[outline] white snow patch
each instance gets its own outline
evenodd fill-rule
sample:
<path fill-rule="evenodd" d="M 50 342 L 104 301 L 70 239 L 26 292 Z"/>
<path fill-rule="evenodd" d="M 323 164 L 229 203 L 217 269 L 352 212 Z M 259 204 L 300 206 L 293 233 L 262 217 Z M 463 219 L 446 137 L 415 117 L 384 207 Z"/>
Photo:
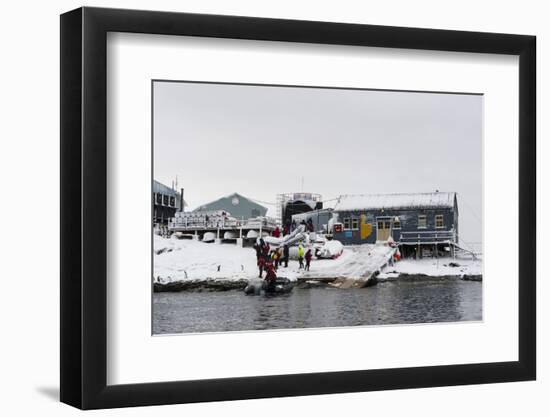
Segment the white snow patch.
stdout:
<path fill-rule="evenodd" d="M 243 248 L 232 245 L 221 245 L 213 243 L 206 243 L 193 240 L 181 240 L 173 238 L 169 239 L 154 235 L 154 277 L 155 281 L 164 283 L 173 281 L 213 279 L 246 279 L 257 270 L 254 250 L 250 248 Z"/>
<path fill-rule="evenodd" d="M 435 192 L 431 193 L 413 193 L 391 194 L 352 195 L 341 195 L 335 207 L 335 211 L 341 211 L 389 208 L 432 208 L 447 207 L 452 208 L 454 205 L 455 192 Z"/>
<path fill-rule="evenodd" d="M 432 276 L 436 277 L 441 276 L 451 276 L 478 275 L 482 275 L 482 259 L 473 259 L 467 256 L 454 259 L 449 257 L 441 258 L 407 259 L 395 262 L 393 266 L 388 265 L 379 276 L 379 278 L 395 278 L 401 274 L 418 275 L 418 274 Z M 451 266 L 450 263 L 458 264 L 460 266 Z"/>

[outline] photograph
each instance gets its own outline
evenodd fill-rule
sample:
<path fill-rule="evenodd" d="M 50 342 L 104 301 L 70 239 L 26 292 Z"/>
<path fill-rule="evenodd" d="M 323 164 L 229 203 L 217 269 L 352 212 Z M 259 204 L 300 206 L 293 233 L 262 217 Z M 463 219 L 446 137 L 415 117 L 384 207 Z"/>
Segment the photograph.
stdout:
<path fill-rule="evenodd" d="M 476 396 L 476 401 L 457 402 L 456 414 L 489 413 L 537 414 L 543 401 L 537 346 L 546 335 L 540 332 L 537 273 L 539 218 L 541 153 L 537 151 L 539 85 L 540 37 L 550 30 L 526 8 L 504 11 L 494 20 L 494 7 L 479 11 L 477 21 L 467 8 L 455 8 L 456 13 L 437 13 L 432 6 L 383 10 L 374 6 L 330 10 L 317 7 L 296 8 L 296 2 L 287 10 L 221 7 L 154 10 L 150 7 L 110 8 L 78 5 L 61 13 L 56 31 L 44 29 L 53 19 L 35 19 L 45 37 L 28 32 L 29 46 L 49 38 L 59 50 L 41 80 L 52 74 L 57 82 L 32 84 L 59 91 L 36 96 L 60 99 L 59 106 L 46 105 L 37 122 L 15 124 L 43 131 L 49 124 L 59 131 L 59 146 L 51 146 L 41 133 L 10 141 L 24 150 L 23 171 L 45 164 L 58 169 L 59 195 L 44 187 L 32 188 L 57 200 L 40 206 L 58 220 L 59 231 L 40 230 L 40 236 L 59 236 L 59 254 L 51 259 L 60 280 L 57 286 L 40 277 L 31 305 L 51 304 L 39 313 L 22 307 L 19 296 L 9 312 L 29 312 L 27 325 L 17 318 L 8 321 L 35 339 L 37 328 L 45 342 L 29 374 L 15 360 L 10 380 L 30 381 L 39 407 L 60 401 L 67 411 L 127 408 L 148 414 L 158 405 L 171 414 L 207 407 L 215 414 L 264 414 L 268 403 L 274 415 L 293 410 L 340 412 L 366 409 L 392 414 L 421 410 L 423 417 L 438 413 L 461 392 Z M 9 240 L 18 254 L 16 278 L 28 260 L 49 253 L 29 246 L 29 233 L 21 233 L 19 222 Z M 13 410 L 34 397 L 13 395 Z M 21 102 L 21 83 L 14 82 L 14 104 Z M 40 147 L 28 145 L 31 136 Z"/>
<path fill-rule="evenodd" d="M 191 333 L 277 330 L 483 321 L 483 95 L 470 92 L 412 91 L 260 84 L 246 84 L 176 80 L 152 80 L 152 88 L 152 286 L 152 335 L 173 335 Z"/>

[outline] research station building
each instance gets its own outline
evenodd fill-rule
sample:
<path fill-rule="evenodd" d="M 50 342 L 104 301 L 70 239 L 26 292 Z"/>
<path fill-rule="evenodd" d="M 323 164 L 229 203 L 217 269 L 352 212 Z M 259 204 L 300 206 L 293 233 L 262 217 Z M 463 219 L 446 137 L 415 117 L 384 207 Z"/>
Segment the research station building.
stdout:
<path fill-rule="evenodd" d="M 180 210 L 181 204 L 181 194 L 175 190 L 155 180 L 153 182 L 153 225 L 166 225 L 170 218 L 174 217 L 175 213 Z"/>
<path fill-rule="evenodd" d="M 452 252 L 458 241 L 458 209 L 456 192 L 433 192 L 427 193 L 386 194 L 360 195 L 344 195 L 340 197 L 334 208 L 333 215 L 333 238 L 345 244 L 375 243 L 379 241 L 387 241 L 390 237 L 400 246 L 403 256 L 422 256 L 428 253 L 435 255 L 441 252 Z"/>
<path fill-rule="evenodd" d="M 197 207 L 194 211 L 198 213 L 202 212 L 223 211 L 228 212 L 233 218 L 247 220 L 253 218 L 266 216 L 267 208 L 244 196 L 235 192 L 229 195 Z"/>

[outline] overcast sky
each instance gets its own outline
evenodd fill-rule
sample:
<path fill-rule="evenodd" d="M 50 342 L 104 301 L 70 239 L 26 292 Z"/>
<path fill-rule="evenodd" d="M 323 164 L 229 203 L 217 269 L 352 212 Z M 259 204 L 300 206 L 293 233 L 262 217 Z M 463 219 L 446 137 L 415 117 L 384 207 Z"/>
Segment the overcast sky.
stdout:
<path fill-rule="evenodd" d="M 301 191 L 303 177 L 303 191 L 320 193 L 325 200 L 346 194 L 448 191 L 458 191 L 460 238 L 467 242 L 481 242 L 482 188 L 482 96 L 474 95 L 255 86 L 174 82 L 154 82 L 154 178 L 169 186 L 178 176 L 178 188 L 185 187 L 185 197 L 190 209 L 233 192 L 262 201 L 275 203 L 276 193 Z"/>

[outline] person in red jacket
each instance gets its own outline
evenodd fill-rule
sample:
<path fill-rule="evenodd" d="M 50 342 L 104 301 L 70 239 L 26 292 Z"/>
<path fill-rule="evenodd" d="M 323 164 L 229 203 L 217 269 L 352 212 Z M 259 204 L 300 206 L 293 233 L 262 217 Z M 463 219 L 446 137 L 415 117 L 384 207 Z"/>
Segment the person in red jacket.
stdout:
<path fill-rule="evenodd" d="M 277 226 L 275 230 L 272 233 L 273 237 L 279 238 L 280 236 L 280 232 L 281 234 L 279 227 Z"/>
<path fill-rule="evenodd" d="M 262 278 L 263 270 L 267 271 L 267 263 L 271 263 L 271 259 L 269 255 L 270 248 L 269 244 L 264 241 L 263 239 L 259 239 L 258 243 L 254 247 L 256 251 L 257 264 L 259 271 L 259 278 Z"/>
<path fill-rule="evenodd" d="M 275 289 L 277 277 L 276 273 L 272 264 L 268 262 L 267 267 L 267 273 L 265 279 L 267 285 L 266 288 L 268 291 L 272 291 Z"/>
<path fill-rule="evenodd" d="M 310 263 L 312 258 L 312 254 L 311 249 L 308 249 L 305 255 L 305 259 L 306 263 L 305 270 L 309 271 L 310 267 Z"/>
<path fill-rule="evenodd" d="M 266 263 L 265 264 L 265 259 L 263 256 L 259 256 L 258 258 L 257 256 L 257 264 L 259 271 L 259 278 L 262 278 L 263 271 L 265 267 Z"/>
<path fill-rule="evenodd" d="M 265 258 L 269 258 L 270 249 L 270 245 L 262 239 L 260 240 L 261 246 L 261 252 L 264 257 Z"/>

